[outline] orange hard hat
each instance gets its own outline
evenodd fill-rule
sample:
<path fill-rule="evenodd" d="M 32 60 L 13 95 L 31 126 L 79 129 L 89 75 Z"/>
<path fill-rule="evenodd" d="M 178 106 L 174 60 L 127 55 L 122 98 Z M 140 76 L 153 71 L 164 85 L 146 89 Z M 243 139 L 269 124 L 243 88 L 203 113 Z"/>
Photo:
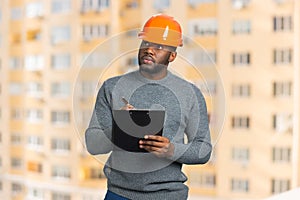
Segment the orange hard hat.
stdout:
<path fill-rule="evenodd" d="M 173 17 L 163 14 L 159 14 L 152 16 L 145 24 L 142 31 L 138 34 L 139 38 L 147 41 L 159 44 L 177 47 L 178 46 L 183 46 L 182 39 L 182 31 L 180 25 Z"/>

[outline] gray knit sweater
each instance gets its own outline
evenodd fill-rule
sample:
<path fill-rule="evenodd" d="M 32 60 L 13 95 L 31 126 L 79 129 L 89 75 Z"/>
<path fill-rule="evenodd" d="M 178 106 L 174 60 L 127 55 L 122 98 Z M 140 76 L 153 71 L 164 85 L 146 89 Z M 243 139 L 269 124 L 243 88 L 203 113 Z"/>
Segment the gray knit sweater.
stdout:
<path fill-rule="evenodd" d="M 111 153 L 104 167 L 104 172 L 107 177 L 107 185 L 109 190 L 120 195 L 130 199 L 145 200 L 163 199 L 182 200 L 187 199 L 188 193 L 188 188 L 184 183 L 187 179 L 181 170 L 183 164 L 204 164 L 209 160 L 212 148 L 208 123 L 206 104 L 204 99 L 199 89 L 192 84 L 180 78 L 169 72 L 166 77 L 160 80 L 150 80 L 145 78 L 137 71 L 109 79 L 104 82 L 98 93 L 94 111 L 89 126 L 86 131 L 85 135 L 87 150 L 94 155 Z M 159 158 L 150 153 L 138 153 L 122 151 L 115 151 L 111 141 L 112 109 L 120 109 L 124 104 L 120 98 L 124 96 L 136 109 L 162 109 L 166 111 L 166 115 L 163 132 L 163 136 L 169 138 L 174 145 L 175 149 L 174 155 L 169 158 Z M 186 140 L 183 139 L 186 134 Z"/>

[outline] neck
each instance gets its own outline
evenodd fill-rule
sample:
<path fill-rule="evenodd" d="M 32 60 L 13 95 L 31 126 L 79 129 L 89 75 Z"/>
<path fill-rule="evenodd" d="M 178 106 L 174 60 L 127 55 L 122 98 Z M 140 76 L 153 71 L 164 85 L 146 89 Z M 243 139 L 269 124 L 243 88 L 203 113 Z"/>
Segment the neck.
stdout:
<path fill-rule="evenodd" d="M 140 74 L 146 78 L 152 80 L 158 80 L 162 79 L 167 76 L 167 72 L 168 74 L 167 70 L 161 71 L 157 73 L 148 73 L 142 70 L 139 70 Z"/>

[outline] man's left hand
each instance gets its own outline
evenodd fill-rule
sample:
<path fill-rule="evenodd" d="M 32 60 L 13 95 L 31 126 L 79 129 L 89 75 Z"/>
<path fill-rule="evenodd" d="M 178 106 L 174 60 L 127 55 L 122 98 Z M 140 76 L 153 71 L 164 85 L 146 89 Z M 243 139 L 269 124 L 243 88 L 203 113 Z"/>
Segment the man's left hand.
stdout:
<path fill-rule="evenodd" d="M 162 136 L 150 135 L 146 135 L 144 140 L 141 140 L 139 141 L 140 147 L 148 151 L 149 152 L 154 154 L 159 157 L 172 157 L 174 153 L 174 146 L 170 141 L 168 138 Z"/>

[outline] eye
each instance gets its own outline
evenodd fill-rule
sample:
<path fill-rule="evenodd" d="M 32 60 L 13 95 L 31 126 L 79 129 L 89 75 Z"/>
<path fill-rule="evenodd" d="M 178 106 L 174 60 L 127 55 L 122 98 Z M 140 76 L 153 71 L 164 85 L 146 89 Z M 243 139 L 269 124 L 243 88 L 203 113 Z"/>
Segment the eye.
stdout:
<path fill-rule="evenodd" d="M 162 50 L 163 48 L 163 46 L 162 45 L 158 45 L 157 48 L 157 49 Z"/>
<path fill-rule="evenodd" d="M 151 46 L 150 45 L 150 43 L 145 41 L 143 45 L 147 47 Z"/>

